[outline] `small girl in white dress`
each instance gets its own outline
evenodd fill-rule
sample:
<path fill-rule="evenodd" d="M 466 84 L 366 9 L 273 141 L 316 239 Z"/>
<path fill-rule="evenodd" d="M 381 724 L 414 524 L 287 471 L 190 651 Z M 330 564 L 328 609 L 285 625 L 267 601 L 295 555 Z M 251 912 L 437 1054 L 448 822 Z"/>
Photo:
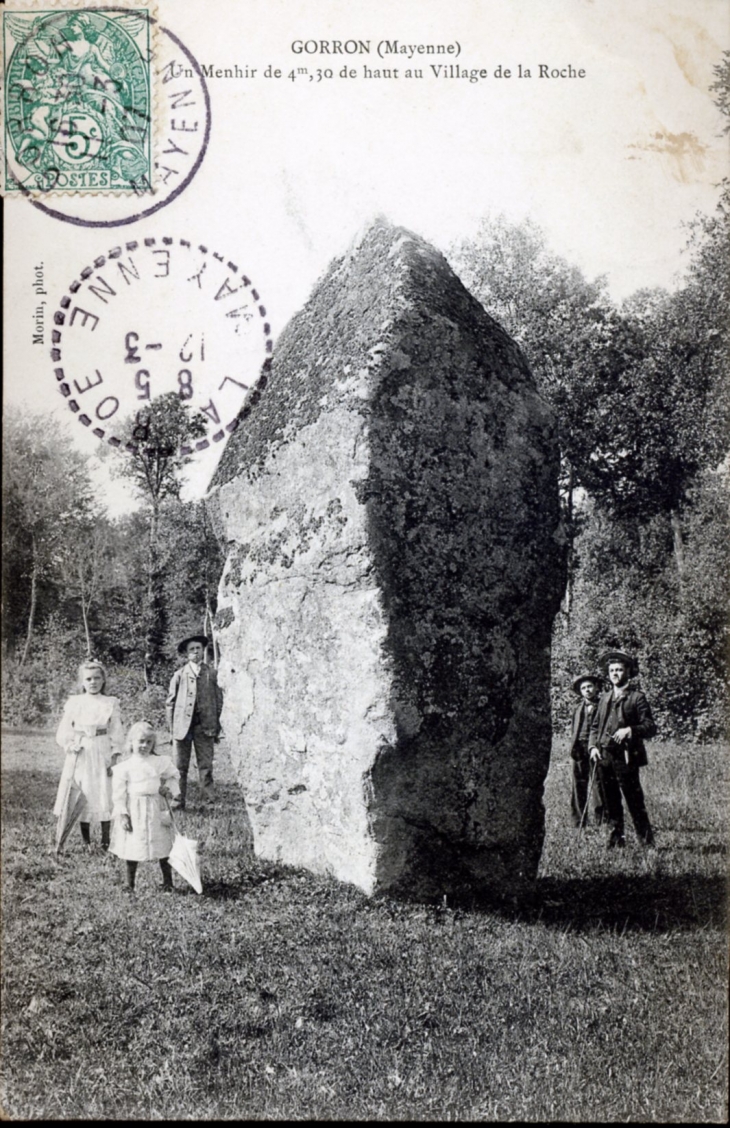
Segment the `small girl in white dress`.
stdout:
<path fill-rule="evenodd" d="M 105 695 L 106 671 L 100 662 L 90 659 L 81 664 L 78 671 L 83 693 L 69 696 L 56 735 L 56 741 L 67 754 L 54 807 L 54 814 L 59 817 L 70 777 L 83 794 L 85 802 L 80 818 L 81 835 L 85 844 L 90 845 L 90 819 L 101 822 L 101 844 L 103 849 L 108 849 L 112 808 L 111 793 L 111 768 L 122 755 L 124 734 L 118 698 Z"/>
<path fill-rule="evenodd" d="M 170 814 L 165 800 L 179 796 L 178 771 L 170 757 L 155 754 L 156 732 L 148 722 L 142 721 L 130 727 L 126 748 L 132 755 L 115 765 L 112 774 L 113 824 L 110 852 L 126 860 L 126 888 L 133 893 L 138 861 L 159 860 L 163 878 L 163 890 L 173 890 L 172 875 L 168 859 L 174 836 Z"/>

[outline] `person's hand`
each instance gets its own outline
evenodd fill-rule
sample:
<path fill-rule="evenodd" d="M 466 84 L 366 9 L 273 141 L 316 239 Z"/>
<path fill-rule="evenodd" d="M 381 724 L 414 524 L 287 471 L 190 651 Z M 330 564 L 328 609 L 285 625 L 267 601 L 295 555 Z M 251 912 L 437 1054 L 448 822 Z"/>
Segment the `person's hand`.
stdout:
<path fill-rule="evenodd" d="M 168 799 L 172 799 L 172 793 L 168 787 L 164 784 L 159 787 L 159 793 L 163 798 Z"/>
<path fill-rule="evenodd" d="M 127 814 L 123 814 L 121 817 L 121 824 L 123 829 L 127 832 L 132 832 L 132 826 L 131 817 Z"/>
<path fill-rule="evenodd" d="M 75 739 L 67 744 L 65 750 L 67 754 L 73 754 L 78 755 L 82 749 L 82 745 L 78 739 Z"/>
<path fill-rule="evenodd" d="M 107 765 L 106 772 L 107 777 L 111 777 L 112 775 L 112 767 Z"/>
<path fill-rule="evenodd" d="M 590 749 L 589 755 L 591 762 L 595 764 L 599 762 L 601 758 L 600 750 L 596 746 Z"/>
<path fill-rule="evenodd" d="M 613 735 L 613 740 L 617 743 L 622 743 L 631 736 L 631 727 L 625 727 L 617 730 Z"/>

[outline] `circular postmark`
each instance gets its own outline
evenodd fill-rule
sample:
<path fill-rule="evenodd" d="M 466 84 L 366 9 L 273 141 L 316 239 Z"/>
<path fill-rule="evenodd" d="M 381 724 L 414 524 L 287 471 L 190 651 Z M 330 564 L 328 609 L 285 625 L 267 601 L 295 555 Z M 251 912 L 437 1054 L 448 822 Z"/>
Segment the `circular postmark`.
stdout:
<path fill-rule="evenodd" d="M 266 381 L 273 346 L 267 311 L 258 290 L 240 267 L 220 253 L 186 239 L 167 236 L 128 241 L 109 250 L 82 269 L 55 311 L 51 355 L 57 387 L 80 423 L 102 441 L 120 449 L 137 450 L 135 440 L 144 443 L 146 413 L 155 399 L 172 393 L 205 423 L 205 433 L 193 445 L 180 448 L 187 455 L 222 443 L 250 411 Z"/>
<path fill-rule="evenodd" d="M 5 192 L 25 195 L 35 207 L 52 217 L 81 226 L 110 227 L 132 223 L 156 212 L 180 195 L 198 171 L 207 150 L 210 131 L 210 98 L 200 66 L 179 38 L 144 10 L 117 7 L 3 13 L 3 31 L 7 64 L 5 70 Z"/>

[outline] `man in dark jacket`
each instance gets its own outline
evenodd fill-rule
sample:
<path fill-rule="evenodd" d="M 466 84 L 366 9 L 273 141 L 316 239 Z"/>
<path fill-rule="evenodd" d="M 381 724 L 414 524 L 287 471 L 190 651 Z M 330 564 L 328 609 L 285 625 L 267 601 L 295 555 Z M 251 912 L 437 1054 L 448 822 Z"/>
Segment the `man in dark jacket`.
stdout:
<path fill-rule="evenodd" d="M 625 847 L 622 794 L 630 813 L 638 836 L 645 845 L 653 845 L 654 838 L 646 808 L 639 772 L 648 763 L 644 741 L 655 735 L 656 729 L 646 697 L 641 690 L 630 688 L 629 679 L 635 669 L 631 656 L 617 650 L 602 655 L 601 664 L 606 667 L 611 688 L 601 697 L 592 722 L 589 740 L 591 760 L 597 763 L 606 807 L 606 815 L 612 828 L 608 847 Z"/>
<path fill-rule="evenodd" d="M 573 690 L 582 697 L 573 714 L 570 747 L 570 755 L 573 766 L 573 772 L 571 798 L 571 813 L 573 824 L 576 828 L 586 825 L 590 777 L 589 740 L 592 722 L 597 706 L 597 699 L 602 687 L 602 679 L 589 673 L 584 673 L 573 681 Z M 599 789 L 596 788 L 598 801 L 595 811 L 596 821 L 601 823 L 603 815 L 603 804 Z"/>
<path fill-rule="evenodd" d="M 206 799 L 212 796 L 214 744 L 220 733 L 220 716 L 222 708 L 222 692 L 218 686 L 216 672 L 203 661 L 208 639 L 204 636 L 191 636 L 181 641 L 177 652 L 187 658 L 186 663 L 175 672 L 171 680 L 166 705 L 167 722 L 173 739 L 179 773 L 180 795 L 174 806 L 184 810 L 186 802 L 187 782 L 192 746 L 195 750 L 201 791 Z"/>

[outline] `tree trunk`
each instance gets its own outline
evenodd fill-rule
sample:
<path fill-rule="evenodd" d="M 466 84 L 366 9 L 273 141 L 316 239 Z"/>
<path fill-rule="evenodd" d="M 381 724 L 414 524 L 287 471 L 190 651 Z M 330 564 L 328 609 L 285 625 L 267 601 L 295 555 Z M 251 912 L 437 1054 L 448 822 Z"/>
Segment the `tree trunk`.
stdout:
<path fill-rule="evenodd" d="M 34 626 L 34 621 L 37 602 L 37 588 L 38 570 L 34 541 L 33 546 L 33 563 L 31 575 L 31 598 L 25 643 L 23 652 L 20 663 L 21 668 L 24 665 L 28 657 L 31 645 Z"/>
<path fill-rule="evenodd" d="M 214 668 L 217 669 L 219 662 L 219 654 L 215 632 L 214 617 L 210 603 L 210 593 L 206 587 L 205 602 L 205 624 L 204 632 L 211 640 L 213 652 Z"/>
<path fill-rule="evenodd" d="M 85 633 L 86 651 L 87 658 L 91 658 L 91 643 L 89 625 L 88 612 L 90 608 L 90 599 L 87 604 L 84 591 L 83 564 L 79 563 L 78 567 L 80 598 L 80 603 L 82 614 L 82 619 Z"/>
<path fill-rule="evenodd" d="M 573 510 L 574 476 L 572 463 L 568 460 L 568 478 L 566 502 L 566 586 L 561 609 L 569 620 L 572 609 L 574 572 L 574 554 L 573 550 L 574 536 Z"/>
<path fill-rule="evenodd" d="M 148 561 L 148 616 L 145 648 L 144 669 L 145 685 L 147 689 L 155 683 L 155 676 L 161 661 L 161 650 L 164 636 L 165 622 L 164 595 L 161 570 L 159 564 L 159 503 L 155 500 L 152 505 L 150 527 Z"/>
<path fill-rule="evenodd" d="M 677 510 L 673 510 L 670 517 L 671 523 L 673 542 L 673 550 L 675 562 L 679 579 L 682 581 L 685 574 L 684 541 L 681 518 Z"/>

